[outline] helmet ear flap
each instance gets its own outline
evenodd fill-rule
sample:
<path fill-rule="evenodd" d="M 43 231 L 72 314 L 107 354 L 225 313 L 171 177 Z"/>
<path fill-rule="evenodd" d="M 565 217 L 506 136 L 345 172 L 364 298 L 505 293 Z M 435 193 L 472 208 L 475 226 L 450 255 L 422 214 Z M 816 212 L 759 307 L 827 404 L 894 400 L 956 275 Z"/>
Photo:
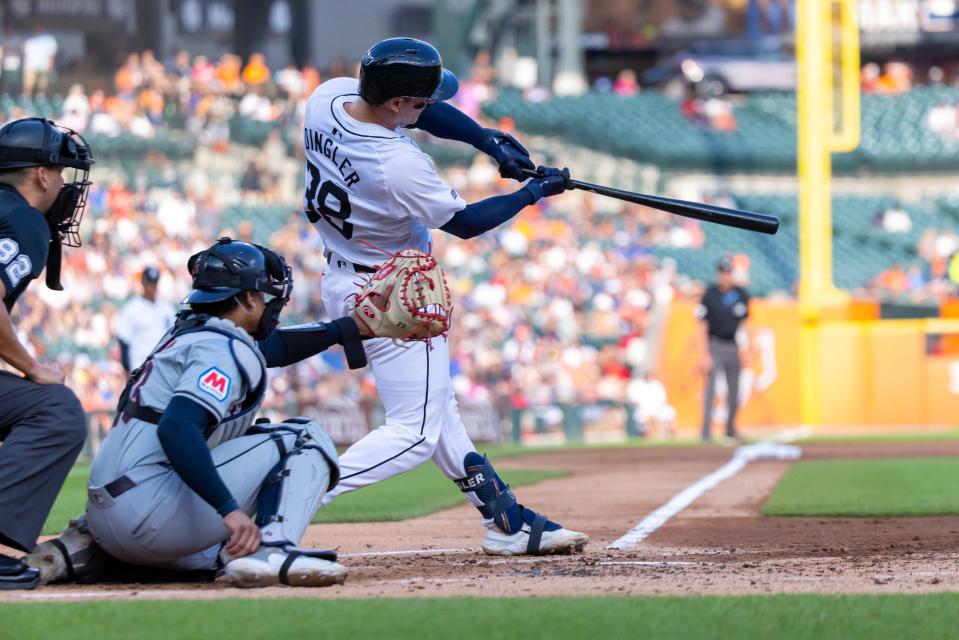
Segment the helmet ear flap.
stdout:
<path fill-rule="evenodd" d="M 191 276 L 195 275 L 198 269 L 198 262 L 201 257 L 207 252 L 202 251 L 192 255 L 188 260 L 188 265 L 187 263 L 188 270 Z"/>

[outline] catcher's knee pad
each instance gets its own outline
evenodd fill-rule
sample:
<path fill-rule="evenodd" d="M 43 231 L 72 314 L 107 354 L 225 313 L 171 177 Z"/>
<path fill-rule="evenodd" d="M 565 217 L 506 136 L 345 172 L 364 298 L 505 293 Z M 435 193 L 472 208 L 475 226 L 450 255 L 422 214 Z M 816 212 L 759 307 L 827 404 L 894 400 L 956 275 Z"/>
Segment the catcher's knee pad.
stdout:
<path fill-rule="evenodd" d="M 517 503 L 515 496 L 508 486 L 500 478 L 487 458 L 476 452 L 470 452 L 465 456 L 464 465 L 467 476 L 454 481 L 463 493 L 473 492 L 484 503 L 477 508 L 485 518 L 493 521 L 499 529 L 508 534 L 518 533 L 523 530 L 523 526 L 534 527 L 540 531 L 553 531 L 562 528 L 558 524 Z"/>
<path fill-rule="evenodd" d="M 262 539 L 264 545 L 282 545 L 298 543 L 310 522 L 323 495 L 338 483 L 340 474 L 335 447 L 327 434 L 313 421 L 306 418 L 291 418 L 280 424 L 267 426 L 259 425 L 262 432 L 268 433 L 279 451 L 280 459 L 267 476 L 258 497 L 257 512 L 257 523 L 262 529 Z"/>

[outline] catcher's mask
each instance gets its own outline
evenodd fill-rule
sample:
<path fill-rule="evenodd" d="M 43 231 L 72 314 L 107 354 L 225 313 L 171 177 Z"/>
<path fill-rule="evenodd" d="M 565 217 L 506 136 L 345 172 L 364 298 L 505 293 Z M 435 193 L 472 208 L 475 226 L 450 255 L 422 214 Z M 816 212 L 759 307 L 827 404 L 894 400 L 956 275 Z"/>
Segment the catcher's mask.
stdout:
<path fill-rule="evenodd" d="M 16 170 L 36 166 L 64 167 L 64 184 L 53 205 L 44 214 L 51 232 L 51 241 L 47 264 L 46 283 L 50 289 L 63 290 L 59 280 L 62 255 L 61 245 L 76 247 L 81 246 L 79 227 L 87 200 L 87 193 L 90 185 L 89 172 L 94 160 L 88 143 L 78 132 L 42 118 L 27 118 L 11 122 L 0 128 L 0 171 Z"/>
<path fill-rule="evenodd" d="M 200 304 L 222 301 L 246 291 L 258 291 L 264 293 L 267 298 L 265 309 L 253 337 L 258 340 L 266 338 L 277 326 L 281 311 L 290 299 L 293 285 L 292 270 L 282 256 L 262 246 L 223 237 L 210 248 L 193 255 L 188 262 L 188 268 L 193 277 L 193 290 L 182 302 L 189 304 Z"/>

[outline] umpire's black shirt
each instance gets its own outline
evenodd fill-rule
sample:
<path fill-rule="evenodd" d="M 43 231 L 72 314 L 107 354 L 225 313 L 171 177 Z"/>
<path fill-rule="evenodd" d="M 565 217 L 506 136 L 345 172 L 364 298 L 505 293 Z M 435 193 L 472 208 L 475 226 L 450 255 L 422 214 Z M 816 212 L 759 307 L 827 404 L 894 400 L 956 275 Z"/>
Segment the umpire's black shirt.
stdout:
<path fill-rule="evenodd" d="M 711 284 L 706 289 L 697 312 L 699 318 L 706 321 L 708 326 L 708 335 L 712 338 L 728 341 L 734 340 L 736 332 L 741 321 L 748 316 L 748 309 L 749 297 L 745 290 L 735 285 L 723 293 L 716 284 Z"/>
<path fill-rule="evenodd" d="M 46 264 L 51 236 L 49 226 L 43 214 L 33 207 L 11 186 L 0 183 L 0 278 L 5 286 L 4 304 L 9 312 L 32 279 L 37 278 L 42 272 Z"/>

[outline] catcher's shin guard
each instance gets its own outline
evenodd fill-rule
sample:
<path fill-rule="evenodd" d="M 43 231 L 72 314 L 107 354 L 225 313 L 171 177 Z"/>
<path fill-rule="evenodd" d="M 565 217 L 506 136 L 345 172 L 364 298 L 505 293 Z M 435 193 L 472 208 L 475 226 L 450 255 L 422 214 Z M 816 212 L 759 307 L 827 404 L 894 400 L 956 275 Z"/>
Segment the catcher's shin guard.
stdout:
<path fill-rule="evenodd" d="M 468 475 L 455 481 L 463 493 L 474 492 L 483 503 L 478 509 L 486 520 L 488 529 L 483 544 L 483 551 L 491 555 L 534 555 L 560 553 L 570 553 L 581 550 L 590 541 L 586 534 L 569 530 L 518 503 L 510 488 L 500 479 L 488 459 L 475 452 L 471 452 L 464 458 L 464 465 Z"/>
<path fill-rule="evenodd" d="M 85 514 L 71 520 L 59 537 L 42 542 L 29 554 L 23 558 L 26 563 L 40 572 L 40 585 L 73 580 L 88 582 L 96 578 L 104 566 L 107 559 L 106 553 L 97 545 L 88 529 Z"/>
<path fill-rule="evenodd" d="M 263 431 L 269 433 L 280 452 L 280 460 L 265 481 L 258 498 L 257 513 L 257 523 L 262 529 L 262 540 L 264 545 L 271 546 L 296 545 L 310 523 L 323 495 L 339 482 L 338 457 L 334 446 L 328 435 L 313 421 L 306 418 L 292 418 L 282 423 L 259 428 Z"/>

